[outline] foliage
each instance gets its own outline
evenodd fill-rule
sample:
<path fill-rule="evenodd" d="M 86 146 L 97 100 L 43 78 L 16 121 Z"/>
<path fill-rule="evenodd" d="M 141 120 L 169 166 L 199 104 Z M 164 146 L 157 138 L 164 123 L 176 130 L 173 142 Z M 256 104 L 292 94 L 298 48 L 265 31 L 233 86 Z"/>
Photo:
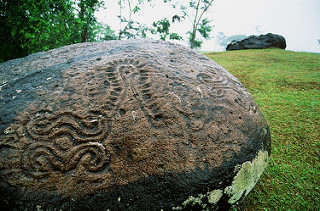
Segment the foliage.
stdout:
<path fill-rule="evenodd" d="M 169 31 L 170 23 L 168 19 L 166 18 L 157 22 L 153 22 L 153 26 L 156 28 L 156 32 L 160 33 L 161 40 L 165 40 L 168 35 L 169 35 Z"/>
<path fill-rule="evenodd" d="M 209 23 L 212 22 L 207 19 L 203 19 L 200 25 L 195 32 L 188 31 L 187 34 L 189 34 L 189 39 L 190 47 L 192 48 L 196 48 L 196 49 L 201 47 L 203 42 L 203 41 L 196 39 L 196 31 L 197 31 L 201 34 L 203 38 L 208 39 L 209 39 L 209 34 L 211 31 L 213 27 L 207 24 Z"/>
<path fill-rule="evenodd" d="M 97 21 L 95 15 L 94 17 L 94 12 L 103 5 L 103 1 L 95 0 L 76 0 L 77 4 L 77 5 L 79 9 L 75 9 L 78 11 L 78 17 L 77 22 L 76 22 L 80 29 L 81 33 L 81 42 L 94 41 L 94 36 L 95 38 L 94 31 L 94 27 Z"/>
<path fill-rule="evenodd" d="M 154 21 L 151 27 L 146 26 L 134 20 L 134 16 L 139 14 L 142 11 L 141 6 L 147 2 L 149 3 L 153 0 L 142 1 L 144 0 L 118 0 L 119 9 L 119 13 L 118 17 L 120 21 L 120 28 L 118 38 L 119 39 L 143 38 L 147 37 L 147 33 L 151 32 L 152 35 L 159 34 L 161 40 L 173 39 L 181 41 L 182 37 L 176 33 L 171 33 L 170 30 L 171 22 L 166 18 L 158 21 Z M 181 21 L 179 16 L 172 17 L 172 22 Z M 123 28 L 123 24 L 125 24 L 124 26 Z M 123 13 L 126 12 L 126 16 L 125 13 Z"/>
<path fill-rule="evenodd" d="M 170 33 L 169 38 L 171 40 L 182 40 L 183 38 L 179 35 L 176 33 Z"/>
<path fill-rule="evenodd" d="M 96 41 L 102 41 L 113 40 L 117 40 L 117 34 L 116 36 L 114 29 L 113 31 L 109 25 L 98 22 L 94 28 L 95 40 Z"/>
<path fill-rule="evenodd" d="M 189 40 L 191 48 L 196 48 L 201 47 L 202 41 L 195 38 L 197 31 L 203 38 L 208 39 L 210 31 L 212 30 L 211 21 L 202 17 L 211 5 L 214 0 L 190 0 L 188 6 L 181 6 L 182 15 L 175 15 L 170 18 L 166 17 L 158 21 L 154 21 L 152 26 L 146 26 L 134 20 L 143 10 L 142 5 L 146 3 L 151 4 L 153 0 L 117 0 L 119 7 L 119 12 L 120 30 L 116 32 L 109 27 L 111 26 L 98 23 L 94 15 L 95 11 L 104 6 L 103 1 L 97 0 L 21 0 L 17 1 L 5 0 L 1 0 L 0 5 L 0 22 L 1 26 L 0 31 L 2 36 L 0 36 L 1 45 L 0 62 L 19 57 L 22 57 L 35 52 L 44 51 L 66 45 L 82 42 L 87 42 L 119 39 L 144 38 L 150 35 L 158 35 L 160 40 L 183 40 L 179 34 L 170 31 L 171 27 L 173 23 L 183 21 L 187 16 L 192 23 L 192 30 L 188 32 L 189 36 Z M 164 0 L 163 3 L 171 2 L 173 7 L 179 6 L 179 0 Z M 188 13 L 193 10 L 193 13 Z"/>
<path fill-rule="evenodd" d="M 133 16 L 134 14 L 138 14 L 142 11 L 140 5 L 145 3 L 145 1 L 143 0 L 120 0 L 118 1 L 119 9 L 119 13 L 118 17 L 120 21 L 120 28 L 119 32 L 118 39 L 122 39 L 124 38 L 128 39 L 133 38 L 146 37 L 146 31 L 149 30 L 148 27 L 145 26 L 136 21 L 133 20 Z M 127 8 L 128 17 L 124 17 L 123 10 Z M 125 26 L 123 28 L 122 26 L 124 22 Z M 152 0 L 147 0 L 148 3 Z"/>
<path fill-rule="evenodd" d="M 97 0 L 80 0 L 76 1 L 68 0 L 21 0 L 17 1 L 7 0 L 2 0 L 0 6 L 0 11 L 1 37 L 0 35 L 1 46 L 0 61 L 4 61 L 18 57 L 22 57 L 35 52 L 44 51 L 66 45 L 87 41 L 93 41 L 95 36 L 94 31 L 96 20 L 93 15 L 94 11 L 103 4 Z"/>
<path fill-rule="evenodd" d="M 153 27 L 157 28 L 154 30 L 151 29 L 151 31 L 154 35 L 155 34 L 159 33 L 160 35 L 160 39 L 165 41 L 169 35 L 169 39 L 172 40 L 182 40 L 182 37 L 176 33 L 170 33 L 170 31 L 169 30 L 171 25 L 169 20 L 166 18 L 165 18 L 161 20 L 156 22 L 153 22 Z M 173 19 L 174 21 L 174 18 Z"/>
<path fill-rule="evenodd" d="M 320 74 L 319 54 L 293 52 L 277 49 L 266 49 L 264 50 L 241 50 L 206 54 L 212 59 L 224 67 L 241 81 L 253 96 L 267 120 L 271 130 L 272 144 L 271 158 L 268 166 L 258 183 L 247 197 L 246 210 L 320 210 L 320 188 L 319 184 L 320 172 Z"/>
<path fill-rule="evenodd" d="M 46 50 L 73 43 L 73 39 L 75 36 L 76 29 L 74 24 L 75 20 L 72 7 L 72 2 L 63 0 L 52 1 L 48 0 L 40 0 L 36 1 L 32 0 L 23 0 L 17 1 L 5 0 L 1 2 L 1 34 L 2 32 L 1 41 L 1 50 L 4 54 L 0 56 L 5 60 L 26 55 L 32 53 Z"/>
<path fill-rule="evenodd" d="M 189 34 L 189 40 L 190 48 L 195 49 L 197 49 L 201 47 L 203 42 L 203 41 L 196 39 L 195 38 L 195 33 L 193 33 L 190 31 L 188 31 L 187 34 Z"/>
<path fill-rule="evenodd" d="M 203 38 L 207 39 L 209 38 L 209 34 L 212 30 L 213 27 L 209 25 L 208 24 L 212 21 L 210 21 L 206 18 L 204 19 L 203 19 L 198 29 L 197 29 L 202 36 Z"/>
<path fill-rule="evenodd" d="M 124 38 L 129 39 L 133 38 L 134 39 L 142 37 L 144 38 L 146 35 L 145 36 L 145 31 L 149 29 L 148 28 L 138 22 L 137 22 L 123 18 L 122 21 L 122 22 L 127 24 L 126 25 L 119 33 L 119 35 L 118 39 L 122 39 Z"/>
<path fill-rule="evenodd" d="M 213 26 L 209 25 L 211 21 L 206 18 L 203 18 L 203 16 L 208 10 L 212 5 L 213 1 L 214 0 L 201 0 L 193 1 L 195 0 L 190 0 L 188 6 L 184 5 L 181 5 L 180 7 L 184 17 L 188 17 L 188 18 L 192 24 L 192 26 L 191 30 L 187 32 L 189 35 L 189 42 L 190 46 L 192 49 L 201 47 L 203 41 L 196 39 L 197 31 L 198 31 L 203 38 L 207 39 L 209 38 L 209 34 L 212 30 Z"/>

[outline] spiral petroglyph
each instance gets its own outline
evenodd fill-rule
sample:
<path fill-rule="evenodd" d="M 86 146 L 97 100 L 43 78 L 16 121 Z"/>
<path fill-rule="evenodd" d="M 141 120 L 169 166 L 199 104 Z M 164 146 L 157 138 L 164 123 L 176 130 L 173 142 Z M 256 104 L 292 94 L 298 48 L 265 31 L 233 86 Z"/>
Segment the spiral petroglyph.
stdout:
<path fill-rule="evenodd" d="M 44 178 L 52 172 L 57 171 L 66 172 L 81 168 L 85 171 L 92 172 L 103 172 L 109 165 L 110 156 L 108 152 L 105 148 L 102 143 L 108 135 L 108 123 L 105 117 L 97 112 L 95 114 L 79 115 L 72 112 L 65 112 L 54 114 L 50 112 L 41 111 L 43 112 L 35 114 L 35 118 L 26 124 L 27 137 L 33 142 L 25 149 L 21 159 L 24 172 L 29 175 L 38 178 Z"/>
<path fill-rule="evenodd" d="M 65 172 L 74 170 L 83 167 L 82 170 L 90 172 L 102 172 L 108 167 L 110 158 L 108 151 L 104 148 L 102 144 L 93 142 L 86 143 L 75 146 L 68 150 L 62 150 L 53 144 L 47 143 L 38 143 L 32 144 L 26 149 L 22 156 L 22 162 L 25 173 L 33 177 L 38 178 L 45 178 L 50 173 L 54 171 Z"/>

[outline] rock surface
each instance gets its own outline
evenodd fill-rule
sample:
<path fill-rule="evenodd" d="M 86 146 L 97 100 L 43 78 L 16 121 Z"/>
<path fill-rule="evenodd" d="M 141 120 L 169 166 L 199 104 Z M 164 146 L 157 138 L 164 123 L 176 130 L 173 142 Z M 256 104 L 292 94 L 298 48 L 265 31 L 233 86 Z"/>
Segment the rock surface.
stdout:
<path fill-rule="evenodd" d="M 234 40 L 227 46 L 226 50 L 228 51 L 235 50 L 254 49 L 262 49 L 274 47 L 275 48 L 285 49 L 286 47 L 286 41 L 284 37 L 280 35 L 269 33 L 265 35 L 255 36 L 253 35 L 246 38 L 240 41 Z"/>
<path fill-rule="evenodd" d="M 206 57 L 180 45 L 150 40 L 131 40 L 129 41 L 112 41 L 100 43 L 81 43 L 31 55 L 27 57 L 10 61 L 0 64 L 0 122 L 0 206 L 13 209 L 90 210 L 148 210 L 223 209 L 239 202 L 247 195 L 259 178 L 267 164 L 270 147 L 270 136 L 268 126 L 252 97 L 240 82 L 219 65 Z"/>

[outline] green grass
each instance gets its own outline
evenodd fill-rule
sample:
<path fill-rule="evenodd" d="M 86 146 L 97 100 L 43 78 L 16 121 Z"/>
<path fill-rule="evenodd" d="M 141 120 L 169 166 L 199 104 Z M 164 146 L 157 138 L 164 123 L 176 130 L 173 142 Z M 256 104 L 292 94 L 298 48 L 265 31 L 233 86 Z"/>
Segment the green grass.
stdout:
<path fill-rule="evenodd" d="M 320 210 L 320 88 L 320 54 L 305 53 L 288 51 L 277 49 L 267 49 L 265 50 L 247 50 L 212 53 L 206 53 L 207 56 L 222 66 L 239 79 L 252 95 L 262 111 L 270 126 L 272 141 L 271 159 L 266 170 L 256 186 L 246 198 L 246 210 Z"/>

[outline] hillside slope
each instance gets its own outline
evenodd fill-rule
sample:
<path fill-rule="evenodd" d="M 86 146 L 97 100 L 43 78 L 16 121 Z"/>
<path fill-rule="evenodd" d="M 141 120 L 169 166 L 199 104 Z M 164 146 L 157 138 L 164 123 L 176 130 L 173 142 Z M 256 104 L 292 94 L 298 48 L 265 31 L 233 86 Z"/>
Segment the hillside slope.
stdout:
<path fill-rule="evenodd" d="M 270 126 L 272 137 L 272 152 L 269 166 L 256 186 L 247 197 L 247 210 L 320 210 L 320 87 L 320 54 L 305 53 L 288 51 L 277 49 L 267 49 L 263 50 L 246 50 L 212 53 L 204 54 L 221 65 L 240 80 L 253 96 L 262 111 Z"/>

